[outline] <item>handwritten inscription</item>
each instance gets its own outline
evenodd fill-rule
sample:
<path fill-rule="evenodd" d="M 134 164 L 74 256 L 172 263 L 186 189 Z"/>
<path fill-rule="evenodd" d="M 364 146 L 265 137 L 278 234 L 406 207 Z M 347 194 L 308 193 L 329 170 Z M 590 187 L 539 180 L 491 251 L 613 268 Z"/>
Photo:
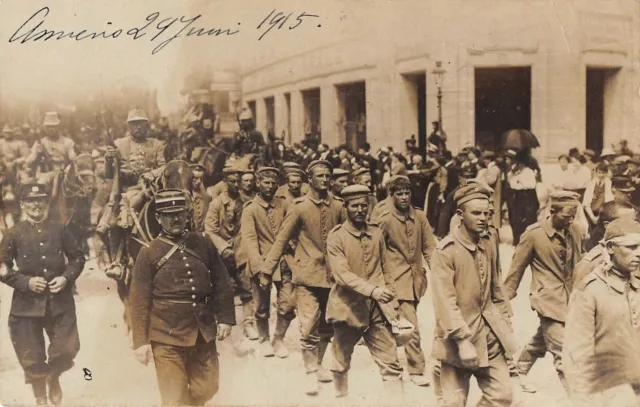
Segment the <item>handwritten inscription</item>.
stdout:
<path fill-rule="evenodd" d="M 262 33 L 258 39 L 260 40 L 274 28 L 278 30 L 282 29 L 289 20 L 295 13 L 286 14 L 282 12 L 278 12 L 274 9 L 257 27 L 258 30 L 265 28 L 267 29 Z M 288 26 L 288 30 L 293 30 L 300 26 L 305 18 L 318 18 L 319 16 L 303 12 L 298 14 L 295 20 L 291 21 Z M 319 23 L 316 27 L 322 27 Z"/>
<path fill-rule="evenodd" d="M 93 378 L 92 373 L 88 368 L 83 368 L 84 378 L 87 381 L 92 381 Z"/>
<path fill-rule="evenodd" d="M 227 37 L 237 35 L 241 32 L 242 23 L 238 22 L 232 27 L 216 28 L 200 27 L 196 24 L 202 17 L 202 13 L 194 16 L 167 17 L 161 16 L 161 12 L 154 12 L 146 16 L 144 23 L 134 27 L 116 28 L 111 20 L 106 22 L 107 29 L 98 30 L 85 28 L 72 30 L 49 29 L 44 26 L 50 11 L 50 7 L 43 7 L 26 19 L 7 41 L 11 43 L 25 44 L 31 42 L 43 42 L 65 40 L 85 41 L 90 40 L 117 40 L 123 38 L 134 40 L 147 40 L 156 45 L 152 51 L 153 56 L 178 39 L 193 37 Z M 297 13 L 286 13 L 273 10 L 269 14 L 256 28 L 259 35 L 257 39 L 260 40 L 271 31 L 286 28 L 293 31 L 306 21 L 320 16 L 305 12 Z"/>

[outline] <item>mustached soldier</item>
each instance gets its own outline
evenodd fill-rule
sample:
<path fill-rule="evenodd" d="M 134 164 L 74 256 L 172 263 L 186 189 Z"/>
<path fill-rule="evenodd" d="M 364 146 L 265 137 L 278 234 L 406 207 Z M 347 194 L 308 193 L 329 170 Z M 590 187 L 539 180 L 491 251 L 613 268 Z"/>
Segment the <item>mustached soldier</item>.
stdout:
<path fill-rule="evenodd" d="M 163 405 L 202 405 L 214 396 L 218 389 L 219 369 L 216 340 L 224 340 L 230 333 L 235 321 L 233 294 L 227 270 L 213 243 L 202 234 L 187 229 L 189 219 L 186 194 L 179 190 L 166 190 L 155 193 L 156 217 L 163 229 L 162 234 L 139 252 L 132 275 L 130 294 L 130 308 L 133 330 L 133 340 L 136 358 L 145 365 L 153 358 Z"/>
<path fill-rule="evenodd" d="M 62 391 L 58 377 L 73 366 L 73 361 L 80 348 L 74 300 L 71 287 L 82 271 L 85 263 L 84 255 L 72 235 L 64 224 L 46 219 L 46 209 L 48 198 L 44 184 L 25 184 L 22 189 L 21 207 L 27 219 L 10 229 L 0 244 L 0 275 L 4 283 L 14 288 L 12 304 L 9 319 L 9 330 L 17 357 L 24 371 L 26 383 L 31 384 L 37 405 L 47 405 L 47 386 L 50 403 L 58 406 L 62 400 Z M 50 344 L 47 352 L 45 348 L 44 331 L 46 331 Z M 11 269 L 15 260 L 18 271 Z"/>

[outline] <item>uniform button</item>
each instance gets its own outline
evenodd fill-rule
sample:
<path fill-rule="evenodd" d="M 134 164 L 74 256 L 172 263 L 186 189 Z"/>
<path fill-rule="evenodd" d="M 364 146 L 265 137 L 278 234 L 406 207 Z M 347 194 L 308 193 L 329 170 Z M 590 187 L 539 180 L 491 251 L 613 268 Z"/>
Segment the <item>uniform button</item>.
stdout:
<path fill-rule="evenodd" d="M 195 291 L 197 289 L 194 287 L 192 287 L 192 291 Z"/>
<path fill-rule="evenodd" d="M 37 232 L 40 233 L 43 231 L 39 229 Z"/>
<path fill-rule="evenodd" d="M 194 280 L 192 279 L 188 280 L 192 283 Z"/>
<path fill-rule="evenodd" d="M 43 271 L 46 272 L 47 272 L 47 271 L 46 267 Z"/>
<path fill-rule="evenodd" d="M 196 307 L 196 303 L 193 303 L 192 306 L 195 307 Z"/>
<path fill-rule="evenodd" d="M 187 257 L 183 257 L 183 260 L 187 260 Z"/>
<path fill-rule="evenodd" d="M 42 242 L 41 241 L 39 245 L 42 246 L 45 244 Z"/>
<path fill-rule="evenodd" d="M 192 299 L 195 299 L 196 297 L 195 293 L 193 296 L 192 294 Z"/>
<path fill-rule="evenodd" d="M 187 263 L 184 265 L 187 267 L 189 267 L 189 264 Z"/>
<path fill-rule="evenodd" d="M 183 252 L 184 254 L 184 250 L 180 250 L 181 255 Z"/>
<path fill-rule="evenodd" d="M 187 273 L 189 276 L 193 274 L 191 273 L 193 272 L 189 271 Z"/>
<path fill-rule="evenodd" d="M 46 259 L 46 256 L 42 256 L 42 259 Z"/>

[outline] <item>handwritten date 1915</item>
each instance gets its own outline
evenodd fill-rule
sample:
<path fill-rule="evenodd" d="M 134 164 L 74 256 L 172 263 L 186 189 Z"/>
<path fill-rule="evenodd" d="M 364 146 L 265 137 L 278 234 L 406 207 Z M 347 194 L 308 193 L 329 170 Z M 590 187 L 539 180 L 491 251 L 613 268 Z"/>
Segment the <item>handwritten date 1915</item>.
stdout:
<path fill-rule="evenodd" d="M 260 40 L 267 34 L 275 28 L 279 30 L 284 28 L 286 23 L 289 21 L 287 27 L 289 30 L 293 30 L 299 27 L 305 19 L 314 18 L 319 18 L 319 15 L 315 15 L 304 12 L 299 13 L 294 19 L 294 12 L 286 14 L 282 12 L 278 12 L 275 8 L 269 14 L 257 27 L 257 30 L 263 31 L 258 40 Z M 318 24 L 319 28 L 322 25 Z"/>

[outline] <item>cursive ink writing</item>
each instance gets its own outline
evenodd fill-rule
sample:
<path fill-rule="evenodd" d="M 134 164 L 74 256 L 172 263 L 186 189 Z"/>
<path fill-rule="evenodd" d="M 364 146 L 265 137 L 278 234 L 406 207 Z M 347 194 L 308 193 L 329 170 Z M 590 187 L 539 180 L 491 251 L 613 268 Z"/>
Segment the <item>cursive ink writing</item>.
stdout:
<path fill-rule="evenodd" d="M 263 26 L 267 29 L 259 36 L 258 40 L 260 40 L 273 29 L 275 28 L 278 30 L 282 29 L 287 21 L 291 18 L 294 13 L 285 14 L 281 12 L 276 12 L 275 8 L 267 16 L 257 27 L 258 30 L 262 30 Z M 303 22 L 305 18 L 318 18 L 318 15 L 308 14 L 305 12 L 303 12 L 298 14 L 295 20 L 295 24 L 290 23 L 288 27 L 289 30 L 293 30 L 299 27 Z M 319 24 L 318 27 L 322 27 Z"/>
<path fill-rule="evenodd" d="M 115 40 L 121 37 L 136 40 L 145 38 L 154 44 L 159 42 L 152 51 L 153 55 L 159 52 L 175 40 L 182 37 L 225 36 L 231 36 L 239 33 L 240 29 L 222 28 L 203 28 L 195 27 L 194 23 L 202 17 L 202 14 L 191 17 L 186 16 L 162 18 L 159 12 L 154 12 L 145 17 L 145 23 L 139 26 L 128 28 L 114 28 L 112 22 L 107 22 L 108 29 L 98 30 L 81 29 L 76 31 L 54 30 L 42 28 L 50 11 L 50 7 L 43 7 L 27 19 L 11 36 L 7 42 L 11 43 L 19 41 L 20 44 L 39 41 L 45 42 L 51 40 L 57 41 L 66 39 L 78 41 L 103 39 L 108 40 Z"/>

